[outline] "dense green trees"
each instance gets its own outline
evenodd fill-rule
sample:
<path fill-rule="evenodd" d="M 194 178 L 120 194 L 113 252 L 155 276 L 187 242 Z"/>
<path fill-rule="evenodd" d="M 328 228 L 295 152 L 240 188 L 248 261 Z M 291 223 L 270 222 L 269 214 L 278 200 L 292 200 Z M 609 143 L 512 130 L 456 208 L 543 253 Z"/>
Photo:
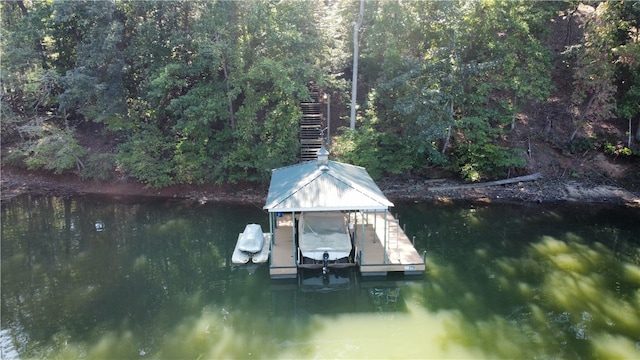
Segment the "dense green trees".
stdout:
<path fill-rule="evenodd" d="M 499 145 L 498 140 L 513 124 L 513 120 L 522 103 L 533 100 L 544 101 L 551 87 L 549 74 L 550 58 L 542 43 L 544 24 L 551 16 L 550 10 L 531 2 L 411 2 L 379 1 L 376 5 L 369 34 L 364 36 L 369 42 L 363 56 L 363 62 L 370 64 L 362 75 L 370 80 L 372 107 L 377 119 L 377 131 L 389 131 L 406 140 L 405 144 L 421 153 L 430 163 L 447 164 L 469 180 L 506 175 L 510 169 L 525 166 L 523 155 L 513 149 Z"/>
<path fill-rule="evenodd" d="M 324 1 L 52 1 L 8 1 L 0 4 L 2 15 L 2 141 L 19 144 L 4 160 L 35 168 L 42 167 L 58 172 L 79 169 L 83 178 L 103 178 L 114 169 L 151 186 L 268 179 L 270 169 L 297 161 L 299 102 L 308 99 L 307 84 L 312 81 L 347 100 L 351 75 L 352 32 L 359 13 L 359 1 L 336 0 Z M 360 39 L 357 130 L 344 129 L 331 152 L 340 159 L 365 166 L 375 175 L 421 170 L 426 166 L 443 166 L 470 180 L 503 176 L 526 165 L 524 151 L 505 141 L 523 105 L 546 99 L 551 91 L 551 56 L 544 44 L 551 19 L 574 3 L 539 3 L 527 1 L 414 1 L 380 0 L 365 3 Z M 639 116 L 638 3 L 606 0 L 595 4 L 594 17 L 586 25 L 584 47 L 574 47 L 574 99 L 576 130 L 589 120 L 607 121 L 617 115 L 635 122 Z M 92 126 L 103 130 L 93 133 L 105 143 L 116 145 L 113 153 L 97 153 L 84 149 L 75 128 Z"/>
<path fill-rule="evenodd" d="M 631 154 L 631 121 L 640 115 L 640 38 L 640 2 L 605 1 L 597 4 L 594 11 L 590 13 L 585 26 L 584 43 L 575 47 L 572 52 L 576 58 L 576 68 L 574 75 L 573 105 L 576 109 L 576 130 L 573 135 L 590 123 L 606 123 L 617 115 L 629 120 L 629 126 L 627 146 L 613 146 L 613 153 L 626 149 L 627 154 Z M 640 134 L 640 121 L 635 135 Z M 610 144 L 605 150 L 612 148 Z"/>
<path fill-rule="evenodd" d="M 154 186 L 176 183 L 201 183 L 205 181 L 235 181 L 240 179 L 259 180 L 264 178 L 270 168 L 294 161 L 296 154 L 295 138 L 299 100 L 307 96 L 305 83 L 319 77 L 309 65 L 320 48 L 318 39 L 310 25 L 313 3 L 303 2 L 287 3 L 277 7 L 271 2 L 188 2 L 131 3 L 132 9 L 144 20 L 132 26 L 132 44 L 127 50 L 139 52 L 131 57 L 132 76 L 141 80 L 129 90 L 135 106 L 119 126 L 128 132 L 129 140 L 120 147 L 118 158 L 128 173 Z"/>

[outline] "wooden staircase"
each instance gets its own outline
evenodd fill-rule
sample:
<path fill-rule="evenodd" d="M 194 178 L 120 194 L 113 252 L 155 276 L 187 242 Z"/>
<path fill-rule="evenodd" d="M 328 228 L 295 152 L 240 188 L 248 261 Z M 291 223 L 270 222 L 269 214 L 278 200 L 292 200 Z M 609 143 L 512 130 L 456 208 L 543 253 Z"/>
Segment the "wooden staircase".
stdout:
<path fill-rule="evenodd" d="M 320 92 L 318 86 L 310 84 L 309 91 L 311 98 L 311 102 L 301 102 L 300 104 L 303 115 L 299 123 L 300 157 L 300 162 L 308 161 L 317 159 L 317 153 L 323 144 L 322 123 L 322 119 L 320 97 Z"/>

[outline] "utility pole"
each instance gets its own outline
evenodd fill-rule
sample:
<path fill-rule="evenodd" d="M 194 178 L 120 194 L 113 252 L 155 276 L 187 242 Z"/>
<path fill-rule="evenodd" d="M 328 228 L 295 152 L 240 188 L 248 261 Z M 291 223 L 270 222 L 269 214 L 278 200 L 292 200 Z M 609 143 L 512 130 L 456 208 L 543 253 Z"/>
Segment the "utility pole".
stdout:
<path fill-rule="evenodd" d="M 358 19 L 354 26 L 353 40 L 354 44 L 353 59 L 352 92 L 351 102 L 350 125 L 350 129 L 355 130 L 356 105 L 357 91 L 358 62 L 358 54 L 359 50 L 358 35 L 363 20 L 364 4 L 364 0 L 360 0 L 360 7 Z"/>

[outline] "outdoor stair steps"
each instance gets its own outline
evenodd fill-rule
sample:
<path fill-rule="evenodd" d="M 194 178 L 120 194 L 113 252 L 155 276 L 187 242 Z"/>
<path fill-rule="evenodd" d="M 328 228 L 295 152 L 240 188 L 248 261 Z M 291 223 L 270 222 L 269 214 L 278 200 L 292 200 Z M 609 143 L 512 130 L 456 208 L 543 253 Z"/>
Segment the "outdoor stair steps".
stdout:
<path fill-rule="evenodd" d="M 312 101 L 301 102 L 300 105 L 303 115 L 299 121 L 300 160 L 301 162 L 313 160 L 317 160 L 317 152 L 322 147 L 323 143 L 322 125 L 323 117 L 321 113 L 320 92 L 318 86 L 312 85 L 309 88 L 309 94 Z"/>

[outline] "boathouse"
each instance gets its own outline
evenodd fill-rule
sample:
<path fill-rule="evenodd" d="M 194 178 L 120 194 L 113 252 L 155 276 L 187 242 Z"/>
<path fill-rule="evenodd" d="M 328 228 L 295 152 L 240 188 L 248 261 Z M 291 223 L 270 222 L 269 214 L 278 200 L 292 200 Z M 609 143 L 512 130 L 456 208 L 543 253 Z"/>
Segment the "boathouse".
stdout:
<path fill-rule="evenodd" d="M 270 275 L 272 279 L 283 278 L 296 278 L 299 268 L 305 267 L 298 241 L 298 222 L 304 214 L 316 212 L 344 214 L 352 238 L 353 250 L 349 263 L 358 266 L 362 275 L 385 275 L 391 272 L 401 272 L 408 275 L 422 274 L 425 269 L 425 262 L 389 211 L 393 204 L 384 195 L 364 168 L 344 163 L 328 160 L 328 152 L 323 146 L 318 152 L 317 159 L 273 170 L 268 195 L 264 209 L 268 211 L 271 237 Z"/>

